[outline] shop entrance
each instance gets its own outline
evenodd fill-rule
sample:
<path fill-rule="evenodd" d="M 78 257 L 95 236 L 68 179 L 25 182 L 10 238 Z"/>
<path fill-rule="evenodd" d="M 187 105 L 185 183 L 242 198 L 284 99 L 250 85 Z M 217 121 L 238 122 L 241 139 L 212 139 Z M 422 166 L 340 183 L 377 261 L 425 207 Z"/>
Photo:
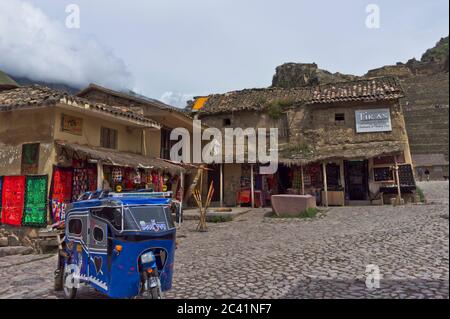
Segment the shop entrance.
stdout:
<path fill-rule="evenodd" d="M 220 165 L 216 164 L 214 164 L 207 167 L 210 169 L 207 174 L 208 174 L 208 179 L 207 188 L 208 190 L 211 183 L 212 181 L 213 183 L 214 191 L 212 199 L 212 206 L 218 206 L 220 203 Z"/>
<path fill-rule="evenodd" d="M 351 200 L 368 200 L 368 160 L 363 161 L 344 161 L 345 176 L 346 186 L 346 199 Z"/>

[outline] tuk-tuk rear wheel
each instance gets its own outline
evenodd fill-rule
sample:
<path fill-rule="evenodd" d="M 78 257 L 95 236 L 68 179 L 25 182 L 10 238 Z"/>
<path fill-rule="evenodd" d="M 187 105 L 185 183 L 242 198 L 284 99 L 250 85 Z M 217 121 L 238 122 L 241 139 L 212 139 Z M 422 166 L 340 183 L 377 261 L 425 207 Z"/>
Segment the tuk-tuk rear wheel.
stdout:
<path fill-rule="evenodd" d="M 157 278 L 157 285 L 154 287 L 150 288 L 151 280 L 155 280 L 152 278 L 148 278 L 147 285 L 147 291 L 144 292 L 144 297 L 147 299 L 162 299 L 163 297 L 161 289 L 161 286 L 159 278 Z"/>

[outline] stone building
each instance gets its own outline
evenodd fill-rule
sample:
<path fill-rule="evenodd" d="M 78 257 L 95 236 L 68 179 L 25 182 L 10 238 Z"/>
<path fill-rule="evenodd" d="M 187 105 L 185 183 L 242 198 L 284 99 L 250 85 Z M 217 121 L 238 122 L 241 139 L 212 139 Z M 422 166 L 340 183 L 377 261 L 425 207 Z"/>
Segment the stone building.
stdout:
<path fill-rule="evenodd" d="M 47 176 L 54 220 L 57 220 L 55 213 L 62 205 L 74 200 L 82 193 L 103 188 L 115 190 L 125 189 L 150 188 L 157 190 L 177 190 L 181 176 L 185 170 L 182 165 L 171 163 L 160 158 L 161 124 L 127 107 L 97 102 L 75 96 L 68 95 L 42 86 L 14 87 L 9 82 L 0 92 L 0 176 L 27 176 L 36 175 Z"/>
<path fill-rule="evenodd" d="M 216 167 L 219 172 L 212 173 L 213 179 L 222 174 L 224 194 L 222 200 L 225 205 L 233 206 L 242 202 L 240 197 L 245 189 L 253 188 L 257 193 L 252 196 L 257 199 L 257 205 L 269 204 L 270 195 L 280 193 L 307 193 L 315 195 L 318 202 L 327 205 L 362 204 L 371 204 L 387 202 L 401 191 L 404 198 L 413 201 L 415 185 L 412 167 L 412 162 L 402 109 L 399 99 L 403 97 L 403 91 L 397 79 L 392 77 L 382 77 L 369 79 L 341 82 L 301 88 L 281 88 L 249 89 L 197 98 L 191 105 L 193 112 L 210 127 L 224 128 L 279 128 L 279 171 L 274 176 L 259 176 L 254 166 L 249 164 L 224 164 Z"/>

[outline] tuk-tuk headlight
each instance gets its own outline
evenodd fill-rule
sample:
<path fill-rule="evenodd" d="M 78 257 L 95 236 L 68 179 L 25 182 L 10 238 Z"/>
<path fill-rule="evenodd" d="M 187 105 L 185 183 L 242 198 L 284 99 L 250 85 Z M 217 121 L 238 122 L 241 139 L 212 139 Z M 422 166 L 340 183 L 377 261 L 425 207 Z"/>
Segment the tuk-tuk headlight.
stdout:
<path fill-rule="evenodd" d="M 142 255 L 141 256 L 141 262 L 144 263 L 150 263 L 155 261 L 155 257 L 153 253 L 154 252 L 148 252 Z"/>

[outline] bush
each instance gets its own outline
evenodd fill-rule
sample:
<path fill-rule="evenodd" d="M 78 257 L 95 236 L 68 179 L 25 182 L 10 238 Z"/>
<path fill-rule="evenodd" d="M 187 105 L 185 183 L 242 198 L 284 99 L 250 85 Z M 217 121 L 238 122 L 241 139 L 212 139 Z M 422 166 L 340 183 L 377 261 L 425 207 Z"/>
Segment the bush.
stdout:
<path fill-rule="evenodd" d="M 318 212 L 318 209 L 316 208 L 308 208 L 307 210 L 301 213 L 299 217 L 302 218 L 315 218 Z"/>

